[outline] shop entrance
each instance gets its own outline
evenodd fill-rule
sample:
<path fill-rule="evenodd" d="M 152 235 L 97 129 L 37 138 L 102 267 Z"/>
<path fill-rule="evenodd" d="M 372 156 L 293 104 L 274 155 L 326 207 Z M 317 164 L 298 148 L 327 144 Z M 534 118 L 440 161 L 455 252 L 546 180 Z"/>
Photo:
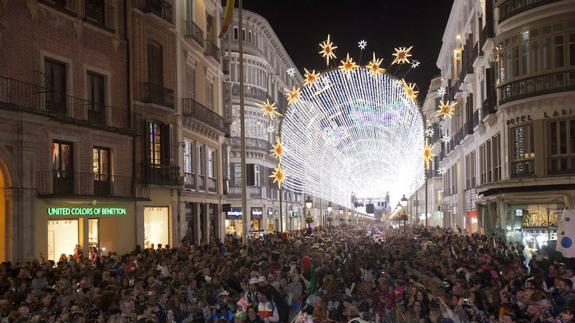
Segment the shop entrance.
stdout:
<path fill-rule="evenodd" d="M 78 220 L 73 219 L 71 220 L 48 220 L 48 260 L 58 261 L 62 254 L 68 255 L 72 255 L 77 244 L 79 244 L 79 239 Z"/>
<path fill-rule="evenodd" d="M 144 207 L 144 244 L 145 248 L 151 248 L 152 246 L 156 249 L 160 243 L 163 246 L 169 244 L 169 211 L 168 207 Z"/>

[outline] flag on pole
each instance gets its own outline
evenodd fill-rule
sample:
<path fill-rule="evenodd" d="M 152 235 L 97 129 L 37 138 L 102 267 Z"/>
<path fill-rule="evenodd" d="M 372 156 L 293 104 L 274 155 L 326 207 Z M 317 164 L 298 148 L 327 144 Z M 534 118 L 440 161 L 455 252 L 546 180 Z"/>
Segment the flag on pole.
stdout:
<path fill-rule="evenodd" d="M 227 31 L 233 20 L 233 16 L 235 3 L 235 0 L 227 0 L 227 4 L 226 6 L 224 19 L 222 25 L 221 31 L 218 37 L 221 38 L 225 33 Z"/>
<path fill-rule="evenodd" d="M 575 214 L 574 210 L 564 210 L 558 225 L 556 250 L 560 252 L 566 258 L 575 258 L 575 245 L 574 241 L 575 235 Z"/>

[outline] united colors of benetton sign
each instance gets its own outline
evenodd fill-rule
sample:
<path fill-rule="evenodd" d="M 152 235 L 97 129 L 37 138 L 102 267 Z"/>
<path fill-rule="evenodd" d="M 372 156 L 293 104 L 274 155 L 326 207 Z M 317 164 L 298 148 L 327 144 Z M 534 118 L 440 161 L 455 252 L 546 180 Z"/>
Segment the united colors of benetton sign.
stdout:
<path fill-rule="evenodd" d="M 47 209 L 47 214 L 50 216 L 106 216 L 123 215 L 127 215 L 127 208 L 109 207 L 51 207 Z"/>

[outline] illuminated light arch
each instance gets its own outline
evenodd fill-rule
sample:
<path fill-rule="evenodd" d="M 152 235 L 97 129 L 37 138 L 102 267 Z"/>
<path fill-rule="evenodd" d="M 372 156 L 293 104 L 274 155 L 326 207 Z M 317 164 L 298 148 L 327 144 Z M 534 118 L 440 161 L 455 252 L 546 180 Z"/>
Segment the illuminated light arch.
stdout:
<path fill-rule="evenodd" d="M 415 102 L 407 96 L 400 81 L 387 74 L 371 75 L 367 68 L 360 67 L 351 72 L 333 69 L 322 72 L 320 81 L 302 88 L 299 99 L 291 103 L 283 119 L 281 135 L 284 152 L 282 160 L 282 167 L 285 174 L 284 186 L 288 189 L 318 197 L 350 208 L 352 192 L 358 197 L 384 197 L 388 191 L 392 200 L 399 200 L 403 194 L 410 195 L 424 182 L 423 158 L 424 140 L 424 130 L 422 117 Z"/>

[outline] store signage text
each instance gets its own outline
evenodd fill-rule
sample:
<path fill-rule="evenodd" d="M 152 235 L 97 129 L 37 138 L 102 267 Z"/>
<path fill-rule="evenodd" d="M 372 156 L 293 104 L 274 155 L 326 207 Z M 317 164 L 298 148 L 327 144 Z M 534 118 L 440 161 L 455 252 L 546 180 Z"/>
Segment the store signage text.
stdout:
<path fill-rule="evenodd" d="M 257 219 L 261 219 L 263 214 L 263 209 L 258 207 L 252 207 L 251 210 L 251 214 L 252 218 Z"/>
<path fill-rule="evenodd" d="M 240 208 L 231 208 L 231 210 L 227 212 L 226 217 L 226 218 L 231 219 L 241 219 L 242 215 L 242 209 Z"/>
<path fill-rule="evenodd" d="M 530 115 L 522 115 L 524 116 L 520 116 L 510 119 L 508 119 L 506 123 L 508 124 L 506 125 L 512 125 L 518 123 L 529 121 L 533 121 L 532 120 Z"/>
<path fill-rule="evenodd" d="M 127 215 L 127 208 L 100 207 L 52 207 L 47 209 L 47 214 L 50 216 L 59 216 L 61 215 L 67 216 L 69 215 L 76 216 L 97 215 L 95 216 L 104 215 L 109 215 L 107 216 L 116 215 Z"/>
<path fill-rule="evenodd" d="M 559 111 L 555 111 L 550 115 L 546 112 L 544 112 L 544 118 L 566 116 L 574 114 L 574 110 L 570 109 L 563 109 Z"/>

